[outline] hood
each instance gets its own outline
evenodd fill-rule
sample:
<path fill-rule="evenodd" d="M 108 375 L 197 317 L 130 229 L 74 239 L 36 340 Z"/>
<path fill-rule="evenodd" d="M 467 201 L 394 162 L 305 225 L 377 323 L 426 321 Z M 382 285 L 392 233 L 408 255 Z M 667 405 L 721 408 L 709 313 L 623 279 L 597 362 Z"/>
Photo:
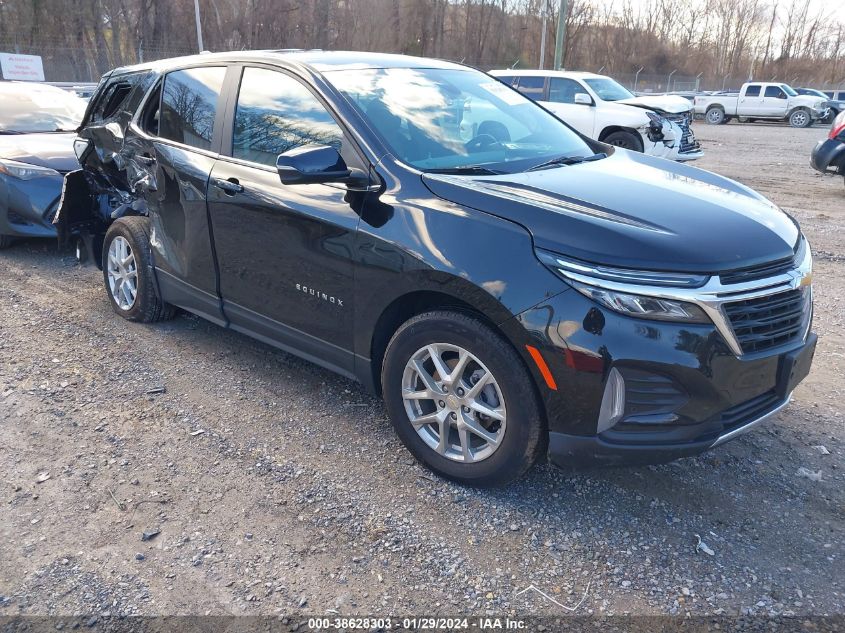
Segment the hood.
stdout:
<path fill-rule="evenodd" d="M 5 158 L 42 167 L 51 168 L 61 172 L 65 172 L 80 168 L 73 149 L 73 142 L 76 137 L 76 133 L 29 133 L 26 134 L 0 135 L 0 158 Z"/>
<path fill-rule="evenodd" d="M 791 97 L 791 101 L 798 104 L 805 105 L 812 108 L 821 108 L 827 100 L 820 97 L 809 95 L 799 95 L 794 97 Z"/>
<path fill-rule="evenodd" d="M 796 223 L 774 205 L 743 185 L 702 170 L 631 152 L 617 151 L 603 160 L 524 173 L 475 177 L 423 174 L 424 181 L 435 196 L 517 222 L 530 231 L 537 247 L 593 263 L 647 270 L 702 273 L 714 273 L 763 264 L 792 256 L 800 234 Z"/>
<path fill-rule="evenodd" d="M 688 112 L 693 109 L 693 104 L 689 100 L 677 95 L 650 95 L 646 96 L 639 96 L 614 102 L 652 110 L 658 113 L 677 114 Z"/>

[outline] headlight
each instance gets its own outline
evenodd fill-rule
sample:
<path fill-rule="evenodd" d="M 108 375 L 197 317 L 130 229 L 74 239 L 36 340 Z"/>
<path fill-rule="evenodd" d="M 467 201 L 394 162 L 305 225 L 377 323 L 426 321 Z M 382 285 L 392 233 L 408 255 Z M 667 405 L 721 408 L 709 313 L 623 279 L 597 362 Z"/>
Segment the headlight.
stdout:
<path fill-rule="evenodd" d="M 681 289 L 691 289 L 703 286 L 710 277 L 702 275 L 620 269 L 578 262 L 546 251 L 536 250 L 541 261 L 565 279 L 580 293 L 612 310 L 630 316 L 649 319 L 698 323 L 711 323 L 710 319 L 699 306 L 689 302 L 622 291 L 617 288 L 621 284 L 630 286 L 633 292 L 636 285 Z M 609 285 L 616 287 L 602 287 Z"/>
<path fill-rule="evenodd" d="M 573 283 L 573 287 L 586 296 L 617 312 L 631 316 L 650 319 L 670 321 L 681 321 L 699 323 L 707 323 L 711 321 L 698 306 L 686 302 L 624 293 Z"/>
<path fill-rule="evenodd" d="M 59 172 L 52 169 L 5 159 L 0 159 L 0 173 L 21 180 L 31 180 L 39 177 L 52 176 L 60 176 Z"/>

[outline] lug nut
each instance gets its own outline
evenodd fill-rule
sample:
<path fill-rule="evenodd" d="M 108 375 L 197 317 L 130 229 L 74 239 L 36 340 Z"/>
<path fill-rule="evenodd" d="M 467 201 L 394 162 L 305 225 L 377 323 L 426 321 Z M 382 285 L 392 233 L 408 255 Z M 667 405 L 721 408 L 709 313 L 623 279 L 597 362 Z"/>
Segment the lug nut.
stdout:
<path fill-rule="evenodd" d="M 464 394 L 464 390 L 462 388 L 458 388 L 457 393 L 459 396 L 463 396 Z"/>
<path fill-rule="evenodd" d="M 470 408 L 467 406 L 463 406 L 462 408 L 464 412 L 468 413 L 470 412 Z"/>
<path fill-rule="evenodd" d="M 439 407 L 441 407 L 441 408 L 445 406 L 445 402 L 441 400 L 441 401 L 438 402 Z"/>
<path fill-rule="evenodd" d="M 457 418 L 457 414 L 454 412 L 453 411 L 450 415 L 451 419 L 456 420 Z"/>

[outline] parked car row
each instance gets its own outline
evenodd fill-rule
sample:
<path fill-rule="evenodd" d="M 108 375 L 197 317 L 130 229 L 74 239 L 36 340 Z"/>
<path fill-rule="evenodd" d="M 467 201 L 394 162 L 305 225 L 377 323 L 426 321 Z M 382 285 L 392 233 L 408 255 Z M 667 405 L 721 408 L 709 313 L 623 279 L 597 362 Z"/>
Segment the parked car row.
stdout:
<path fill-rule="evenodd" d="M 186 310 L 329 368 L 382 396 L 396 433 L 419 460 L 445 477 L 476 485 L 498 485 L 521 475 L 545 452 L 555 464 L 654 463 L 697 454 L 744 434 L 787 405 L 792 391 L 810 370 L 816 342 L 812 327 L 812 254 L 796 221 L 756 192 L 736 182 L 685 164 L 623 149 L 578 133 L 518 89 L 464 65 L 403 56 L 362 53 L 265 51 L 199 55 L 118 69 L 107 74 L 92 97 L 73 143 L 81 168 L 67 173 L 54 221 L 63 240 L 81 242 L 80 255 L 101 268 L 106 295 L 116 313 L 131 322 L 154 322 Z M 598 111 L 616 88 L 599 83 L 585 93 Z"/>
<path fill-rule="evenodd" d="M 590 73 L 558 71 L 516 70 L 491 71 L 490 73 L 546 107 L 584 135 L 609 144 L 655 156 L 681 161 L 694 160 L 702 156 L 701 148 L 692 131 L 692 106 L 687 99 L 674 95 L 636 96 L 610 77 Z"/>

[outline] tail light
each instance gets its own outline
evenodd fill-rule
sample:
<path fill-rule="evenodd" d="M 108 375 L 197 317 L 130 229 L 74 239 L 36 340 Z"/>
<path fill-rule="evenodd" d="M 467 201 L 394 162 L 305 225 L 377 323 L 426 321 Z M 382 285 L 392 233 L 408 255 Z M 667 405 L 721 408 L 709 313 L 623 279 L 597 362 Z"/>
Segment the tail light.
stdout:
<path fill-rule="evenodd" d="M 845 138 L 845 111 L 843 111 L 835 118 L 831 126 L 831 129 L 828 138 L 831 139 L 835 139 L 841 135 Z"/>

